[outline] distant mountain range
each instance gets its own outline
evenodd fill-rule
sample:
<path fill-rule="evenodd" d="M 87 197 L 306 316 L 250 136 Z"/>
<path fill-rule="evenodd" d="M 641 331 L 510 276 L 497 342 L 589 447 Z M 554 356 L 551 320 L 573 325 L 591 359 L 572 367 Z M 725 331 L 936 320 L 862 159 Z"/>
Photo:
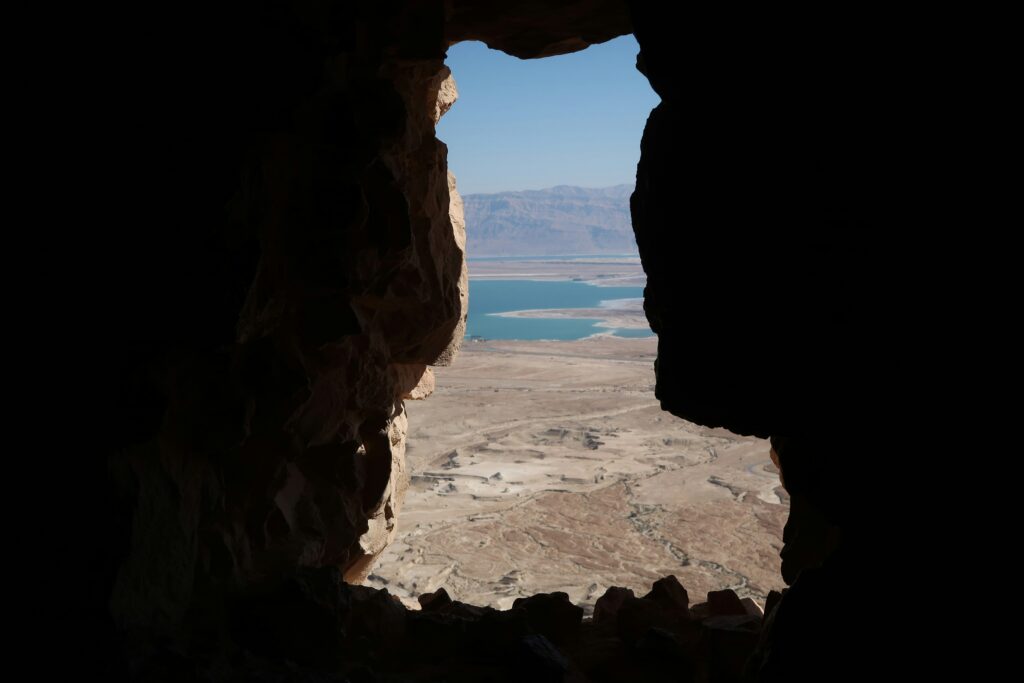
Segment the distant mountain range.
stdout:
<path fill-rule="evenodd" d="M 637 252 L 630 216 L 629 198 L 634 188 L 631 184 L 597 189 L 568 186 L 559 186 L 547 189 L 486 194 L 470 194 L 464 196 L 468 257 L 495 256 L 633 254 Z"/>

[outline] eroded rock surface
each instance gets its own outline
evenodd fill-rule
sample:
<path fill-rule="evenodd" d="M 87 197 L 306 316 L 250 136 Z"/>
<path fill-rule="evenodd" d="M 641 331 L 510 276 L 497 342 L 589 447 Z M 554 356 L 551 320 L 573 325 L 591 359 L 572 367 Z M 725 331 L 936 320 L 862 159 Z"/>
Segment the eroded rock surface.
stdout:
<path fill-rule="evenodd" d="M 505 611 L 452 601 L 443 589 L 423 598 L 423 610 L 409 610 L 386 591 L 344 584 L 336 569 L 302 570 L 277 590 L 234 603 L 230 608 L 233 639 L 263 656 L 249 654 L 232 662 L 204 661 L 192 664 L 197 674 L 226 673 L 243 678 L 258 672 L 263 680 L 333 680 L 330 676 L 383 681 L 519 681 L 523 680 L 616 682 L 631 681 L 739 681 L 762 628 L 760 616 L 725 617 L 689 611 L 677 602 L 658 599 L 658 585 L 674 584 L 684 591 L 673 576 L 663 577 L 653 587 L 650 595 L 638 599 L 619 587 L 608 588 L 602 603 L 621 595 L 626 603 L 600 620 L 591 620 L 562 593 L 537 595 L 521 600 Z M 167 660 L 152 665 L 149 674 L 166 673 Z"/>
<path fill-rule="evenodd" d="M 671 573 L 698 596 L 727 587 L 763 603 L 769 590 L 782 588 L 779 552 L 789 503 L 763 440 L 705 428 L 665 415 L 651 394 L 655 339 L 597 338 L 570 342 L 469 342 L 453 367 L 438 369 L 439 387 L 428 401 L 409 405 L 412 433 L 408 458 L 412 482 L 395 541 L 368 580 L 414 605 L 417 595 L 444 586 L 457 600 L 507 609 L 515 600 L 540 592 L 564 592 L 589 611 L 608 586 L 625 586 L 643 595 L 649 582 Z"/>
<path fill-rule="evenodd" d="M 568 0 L 553 3 L 540 0 L 514 0 L 496 5 L 488 0 L 460 0 L 451 4 L 451 10 L 446 17 L 447 37 L 450 43 L 466 40 L 482 40 L 491 47 L 521 58 L 536 58 L 574 52 L 631 32 L 631 23 L 627 3 L 620 0 Z"/>
<path fill-rule="evenodd" d="M 882 461 L 864 426 L 893 395 L 889 375 L 918 350 L 898 344 L 919 294 L 905 284 L 905 266 L 928 252 L 890 251 L 906 226 L 922 224 L 917 190 L 958 142 L 950 101 L 967 100 L 949 70 L 920 62 L 943 51 L 916 45 L 920 23 L 889 16 L 813 17 L 817 32 L 804 30 L 805 17 L 697 8 L 682 16 L 668 3 L 609 0 L 328 2 L 140 6 L 127 32 L 118 16 L 88 36 L 89 82 L 86 136 L 103 146 L 91 159 L 114 153 L 118 172 L 95 191 L 102 209 L 87 283 L 98 290 L 77 296 L 103 340 L 94 362 L 111 391 L 101 399 L 102 502 L 81 535 L 100 548 L 99 577 L 88 583 L 85 639 L 96 639 L 110 678 L 164 679 L 373 680 L 376 674 L 455 680 L 680 680 L 735 680 L 759 627 L 751 613 L 705 614 L 692 605 L 687 620 L 651 599 L 627 597 L 604 630 L 581 623 L 578 650 L 562 649 L 532 627 L 525 610 L 498 611 L 454 601 L 439 612 L 410 613 L 383 591 L 340 583 L 364 576 L 393 533 L 403 494 L 407 396 L 426 395 L 430 384 L 416 369 L 450 362 L 460 343 L 467 294 L 457 195 L 434 126 L 455 93 L 442 60 L 450 43 L 475 38 L 522 58 L 564 53 L 635 30 L 642 51 L 638 64 L 662 99 L 645 130 L 631 214 L 648 283 L 644 309 L 659 338 L 656 394 L 663 408 L 697 423 L 760 436 L 799 434 L 778 453 L 796 512 L 785 529 L 792 585 L 768 613 L 755 660 L 759 680 L 791 680 L 812 673 L 835 680 L 883 660 L 867 614 L 839 606 L 870 604 L 869 578 L 879 574 L 874 528 L 857 503 L 856 480 L 845 478 L 851 463 Z M 630 543 L 667 546 L 664 531 L 685 522 L 688 513 L 639 498 Z M 564 436 L 607 451 L 611 436 L 580 423 Z M 574 492 L 580 517 L 601 504 L 602 490 Z M 707 477 L 718 496 L 740 497 L 735 481 Z M 697 551 L 711 563 L 722 545 L 709 535 Z M 693 327 L 695 309 L 718 323 L 712 330 Z M 722 538 L 749 550 L 740 533 Z"/>
<path fill-rule="evenodd" d="M 180 118 L 161 132 L 173 142 L 157 160 L 145 191 L 124 190 L 127 195 L 164 192 L 172 197 L 145 231 L 152 236 L 133 254 L 145 267 L 123 275 L 120 294 L 110 299 L 123 329 L 113 366 L 122 383 L 114 412 L 132 427 L 115 436 L 108 462 L 113 497 L 123 503 L 125 534 L 113 541 L 119 561 L 112 581 L 110 605 L 116 627 L 173 634 L 235 592 L 273 585 L 303 567 L 337 567 L 349 581 L 360 582 L 394 535 L 407 484 L 405 399 L 423 399 L 434 389 L 430 365 L 449 364 L 461 344 L 467 310 L 464 221 L 443 145 L 433 134 L 437 121 L 454 103 L 458 92 L 443 59 L 442 23 L 416 25 L 416 38 L 391 31 L 417 14 L 417 8 L 394 6 L 368 19 L 341 8 L 334 24 L 310 7 L 240 12 L 241 27 L 190 47 L 194 58 L 169 65 L 167 55 L 139 55 L 167 99 L 211 112 L 207 119 Z M 222 16 L 210 12 L 211 34 Z M 157 120 L 164 108 L 146 114 Z"/>

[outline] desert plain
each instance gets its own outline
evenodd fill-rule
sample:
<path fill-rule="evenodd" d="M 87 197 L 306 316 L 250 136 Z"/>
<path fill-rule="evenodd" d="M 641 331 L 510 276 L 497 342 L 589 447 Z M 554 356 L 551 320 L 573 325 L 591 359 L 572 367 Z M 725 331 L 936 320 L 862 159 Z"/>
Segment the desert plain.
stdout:
<path fill-rule="evenodd" d="M 414 608 L 417 596 L 443 586 L 455 600 L 505 609 L 517 598 L 540 592 L 564 591 L 588 612 L 609 586 L 624 586 L 643 596 L 655 579 L 673 573 L 688 591 L 691 603 L 703 601 L 707 591 L 729 588 L 762 604 L 769 590 L 782 588 L 779 552 L 789 502 L 763 440 L 702 427 L 661 411 L 654 393 L 657 338 L 628 339 L 601 335 L 574 341 L 467 341 L 451 367 L 435 368 L 436 390 L 427 400 L 406 402 L 409 424 L 407 459 L 412 479 L 398 521 L 398 535 L 379 560 L 367 584 L 385 588 Z"/>

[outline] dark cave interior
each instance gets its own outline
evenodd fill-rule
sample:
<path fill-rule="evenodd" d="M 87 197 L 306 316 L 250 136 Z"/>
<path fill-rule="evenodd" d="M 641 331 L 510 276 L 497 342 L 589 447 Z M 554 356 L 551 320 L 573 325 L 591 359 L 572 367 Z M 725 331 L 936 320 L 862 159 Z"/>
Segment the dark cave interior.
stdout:
<path fill-rule="evenodd" d="M 876 362 L 900 305 L 885 219 L 913 172 L 921 101 L 905 74 L 914 67 L 893 30 L 851 18 L 815 17 L 817 31 L 784 12 L 692 10 L 639 0 L 404 0 L 393 2 L 314 0 L 140 10 L 136 31 L 103 48 L 118 113 L 110 127 L 127 141 L 117 161 L 125 170 L 110 204 L 127 219 L 101 272 L 111 323 L 102 366 L 115 388 L 105 435 L 106 506 L 88 612 L 94 654 L 111 679 L 422 681 L 838 680 L 878 666 L 867 616 L 838 606 L 870 599 L 885 570 L 876 559 L 879 510 L 867 515 L 849 467 L 864 455 L 855 435 L 893 368 Z M 404 489 L 405 400 L 430 380 L 429 366 L 449 364 L 463 340 L 466 287 L 464 241 L 452 212 L 445 146 L 433 133 L 444 104 L 445 50 L 461 40 L 478 40 L 524 60 L 567 53 L 629 33 L 641 44 L 637 65 L 662 100 L 647 121 L 630 209 L 647 283 L 644 309 L 658 340 L 656 395 L 665 411 L 694 422 L 774 439 L 793 504 L 783 552 L 786 591 L 761 620 L 745 613 L 731 595 L 691 596 L 669 576 L 642 598 L 610 590 L 590 622 L 562 594 L 536 595 L 503 612 L 451 601 L 443 592 L 423 597 L 419 613 L 359 583 L 392 536 Z M 725 330 L 713 335 L 691 327 L 695 309 Z"/>

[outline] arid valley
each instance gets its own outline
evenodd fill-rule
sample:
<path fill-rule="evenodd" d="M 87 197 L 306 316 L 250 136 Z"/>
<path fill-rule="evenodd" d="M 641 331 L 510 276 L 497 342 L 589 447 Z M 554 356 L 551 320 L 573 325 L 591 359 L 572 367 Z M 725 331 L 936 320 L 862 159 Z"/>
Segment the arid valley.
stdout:
<path fill-rule="evenodd" d="M 564 591 L 587 611 L 609 586 L 625 586 L 643 595 L 657 578 L 674 573 L 696 603 L 709 591 L 728 587 L 763 604 L 767 591 L 781 588 L 779 549 L 788 503 L 764 441 L 698 426 L 663 412 L 654 396 L 655 337 L 636 339 L 598 336 L 572 341 L 468 341 L 451 368 L 435 368 L 437 389 L 427 400 L 406 402 L 410 428 L 407 455 L 412 481 L 399 517 L 399 535 L 385 552 L 367 583 L 391 591 L 413 607 L 418 595 L 443 587 L 457 600 L 508 609 L 516 598 L 539 592 Z"/>

